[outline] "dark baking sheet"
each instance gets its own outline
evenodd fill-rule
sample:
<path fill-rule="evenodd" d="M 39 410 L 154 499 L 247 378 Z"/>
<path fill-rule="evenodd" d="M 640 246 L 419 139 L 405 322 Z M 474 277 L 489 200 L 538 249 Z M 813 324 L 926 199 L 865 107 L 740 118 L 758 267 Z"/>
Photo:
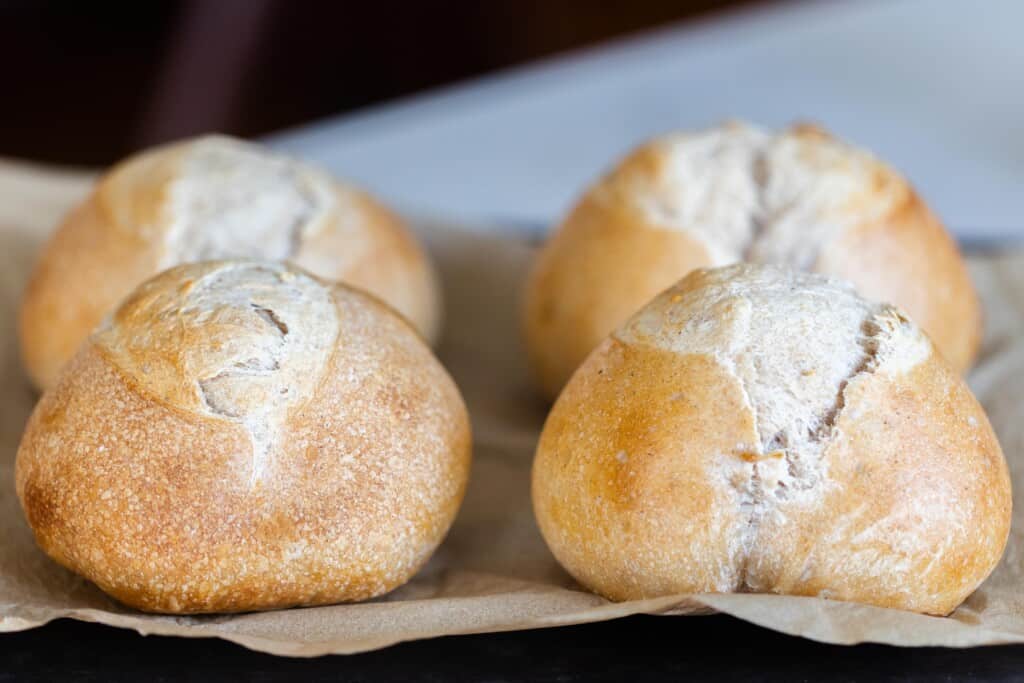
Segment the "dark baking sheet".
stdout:
<path fill-rule="evenodd" d="M 565 628 L 453 637 L 407 643 L 360 655 L 291 659 L 257 653 L 220 640 L 147 637 L 106 626 L 63 620 L 29 631 L 0 637 L 0 681 L 31 680 L 133 681 L 226 680 L 267 681 L 287 680 L 404 681 L 667 681 L 690 680 L 811 681 L 1008 681 L 1024 679 L 1024 645 L 965 649 L 920 648 L 914 649 L 872 645 L 850 647 L 826 645 L 769 631 L 723 615 L 687 618 L 642 616 Z"/>

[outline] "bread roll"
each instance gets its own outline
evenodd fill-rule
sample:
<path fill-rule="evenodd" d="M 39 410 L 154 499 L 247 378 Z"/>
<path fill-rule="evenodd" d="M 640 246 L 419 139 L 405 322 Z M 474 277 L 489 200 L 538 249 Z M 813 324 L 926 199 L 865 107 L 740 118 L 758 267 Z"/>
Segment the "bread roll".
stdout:
<path fill-rule="evenodd" d="M 41 389 L 51 385 L 60 369 L 103 317 L 140 283 L 164 269 L 182 263 L 223 258 L 288 259 L 323 279 L 343 281 L 375 294 L 407 317 L 428 340 L 434 340 L 439 326 L 439 293 L 428 258 L 399 218 L 364 193 L 343 184 L 317 170 L 247 143 L 216 135 L 154 149 L 119 163 L 100 180 L 93 193 L 67 217 L 43 250 L 25 293 L 20 315 L 20 334 L 24 362 L 32 379 Z"/>
<path fill-rule="evenodd" d="M 768 592 L 829 598 L 941 615 L 952 611 L 995 567 L 1006 544 L 1012 498 L 1006 464 L 984 412 L 961 379 L 914 323 L 892 306 L 867 302 L 841 281 L 772 266 L 738 265 L 694 272 L 638 312 L 590 355 L 557 400 L 542 433 L 533 469 L 533 503 L 541 531 L 558 560 L 580 583 L 613 600 L 715 592 Z"/>
<path fill-rule="evenodd" d="M 525 331 L 534 370 L 546 394 L 553 398 L 586 356 L 602 339 L 650 299 L 692 269 L 744 261 L 782 264 L 795 268 L 840 276 L 854 282 L 863 296 L 899 305 L 930 334 L 937 346 L 959 372 L 969 368 L 981 337 L 980 305 L 954 241 L 902 177 L 870 154 L 842 143 L 817 128 L 802 125 L 774 134 L 736 122 L 700 133 L 667 135 L 638 148 L 588 191 L 542 250 L 527 286 L 525 301 Z"/>
<path fill-rule="evenodd" d="M 343 286 L 330 286 L 295 268 L 267 262 L 225 261 L 178 266 L 141 285 L 81 348 L 52 389 L 44 394 L 29 422 L 16 458 L 17 493 L 40 547 L 56 561 L 91 580 L 116 599 L 142 610 L 173 613 L 230 612 L 359 600 L 385 593 L 408 580 L 432 553 L 453 521 L 467 482 L 470 453 L 469 421 L 460 394 L 448 375 L 408 323 L 372 297 Z"/>

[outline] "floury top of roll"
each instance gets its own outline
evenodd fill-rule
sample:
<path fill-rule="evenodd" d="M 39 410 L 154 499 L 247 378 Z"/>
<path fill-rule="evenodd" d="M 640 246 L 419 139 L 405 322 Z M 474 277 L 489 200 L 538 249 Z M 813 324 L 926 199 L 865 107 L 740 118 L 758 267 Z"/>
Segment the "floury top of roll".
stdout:
<path fill-rule="evenodd" d="M 852 280 L 863 297 L 897 304 L 922 326 L 953 366 L 962 372 L 970 367 L 981 336 L 981 312 L 977 296 L 955 242 L 902 176 L 869 153 L 838 140 L 816 127 L 801 124 L 776 133 L 735 121 L 702 132 L 669 134 L 641 145 L 589 189 L 543 249 L 527 285 L 524 324 L 532 363 L 542 387 L 553 398 L 589 352 L 607 335 L 647 301 L 694 268 L 724 265 L 741 261 L 780 264 Z"/>
<path fill-rule="evenodd" d="M 122 162 L 101 178 L 92 194 L 70 214 L 43 249 L 24 296 L 20 316 L 22 354 L 31 377 L 42 389 L 52 385 L 59 371 L 95 327 L 134 287 L 162 270 L 178 264 L 213 259 L 238 258 L 288 260 L 325 279 L 344 282 L 374 294 L 408 318 L 427 339 L 435 338 L 439 328 L 440 298 L 432 265 L 401 219 L 366 194 L 317 169 L 249 143 L 221 136 L 209 136 L 150 150 Z"/>

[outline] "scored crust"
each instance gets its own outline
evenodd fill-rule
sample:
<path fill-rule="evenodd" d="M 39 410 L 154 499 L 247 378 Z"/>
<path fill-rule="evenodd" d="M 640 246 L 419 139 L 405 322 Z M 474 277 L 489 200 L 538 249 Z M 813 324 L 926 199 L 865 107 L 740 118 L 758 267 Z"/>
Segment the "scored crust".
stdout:
<path fill-rule="evenodd" d="M 17 492 L 39 545 L 56 561 L 85 576 L 123 603 L 145 610 L 178 613 L 239 611 L 359 600 L 382 594 L 407 581 L 437 547 L 455 516 L 467 482 L 470 454 L 469 421 L 457 387 L 409 325 L 373 298 L 343 287 L 324 285 L 298 270 L 270 263 L 219 262 L 182 266 L 168 271 L 139 289 L 77 354 L 55 388 L 44 395 L 28 424 L 16 461 Z"/>
<path fill-rule="evenodd" d="M 541 252 L 526 288 L 525 331 L 536 375 L 548 396 L 554 397 L 589 351 L 644 303 L 693 268 L 724 265 L 740 261 L 784 264 L 794 268 L 837 275 L 852 280 L 864 295 L 897 304 L 922 325 L 954 367 L 964 372 L 971 364 L 980 336 L 980 306 L 956 245 L 902 177 L 870 154 L 838 141 L 817 127 L 802 125 L 774 134 L 744 124 L 732 123 L 698 133 L 665 135 L 638 148 L 588 191 Z"/>
<path fill-rule="evenodd" d="M 611 336 L 585 362 L 554 405 L 538 446 L 533 475 L 534 506 L 541 530 L 557 558 L 582 584 L 617 600 L 689 593 L 752 591 L 821 596 L 938 614 L 949 613 L 988 575 L 1000 558 L 1009 531 L 1010 489 L 1005 461 L 981 407 L 923 334 L 892 307 L 866 302 L 841 282 L 764 266 L 741 265 L 693 273 L 658 297 Z"/>
<path fill-rule="evenodd" d="M 46 388 L 85 338 L 135 286 L 164 269 L 185 262 L 229 258 L 289 260 L 323 278 L 343 281 L 375 294 L 408 318 L 431 341 L 438 332 L 440 308 L 436 279 L 426 255 L 399 218 L 365 194 L 313 168 L 231 138 L 210 136 L 151 150 L 119 164 L 102 178 L 91 196 L 68 216 L 43 250 L 25 293 L 20 316 L 20 332 L 25 363 L 36 385 Z"/>

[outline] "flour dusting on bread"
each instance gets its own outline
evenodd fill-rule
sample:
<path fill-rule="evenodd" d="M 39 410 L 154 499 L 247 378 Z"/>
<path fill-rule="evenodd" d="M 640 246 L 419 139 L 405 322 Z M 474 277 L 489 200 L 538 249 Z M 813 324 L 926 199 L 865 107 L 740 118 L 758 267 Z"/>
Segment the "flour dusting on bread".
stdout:
<path fill-rule="evenodd" d="M 329 288 L 305 273 L 279 264 L 259 262 L 212 262 L 179 266 L 144 284 L 125 302 L 98 333 L 96 343 L 126 375 L 134 377 L 141 387 L 180 408 L 240 423 L 249 433 L 253 446 L 252 481 L 260 478 L 266 458 L 289 411 L 311 396 L 326 365 L 339 331 L 338 313 Z"/>
<path fill-rule="evenodd" d="M 281 260 L 294 257 L 309 231 L 314 229 L 329 211 L 333 200 L 332 182 L 289 158 L 265 151 L 254 145 L 226 138 L 213 136 L 199 140 L 188 147 L 181 160 L 179 173 L 169 186 L 164 210 L 167 222 L 165 265 L 230 257 Z"/>
<path fill-rule="evenodd" d="M 626 344 L 651 345 L 682 355 L 701 355 L 713 358 L 736 378 L 754 418 L 758 442 L 736 444 L 734 453 L 723 454 L 722 477 L 740 493 L 740 504 L 750 521 L 737 543 L 736 555 L 750 562 L 759 524 L 766 515 L 775 514 L 778 502 L 819 499 L 828 480 L 824 453 L 833 438 L 848 386 L 863 374 L 877 372 L 906 372 L 929 357 L 932 346 L 925 336 L 894 307 L 861 299 L 849 283 L 819 275 L 792 271 L 782 267 L 741 264 L 711 270 L 699 269 L 653 300 L 613 335 Z M 738 578 L 741 588 L 761 589 L 742 566 Z"/>
<path fill-rule="evenodd" d="M 660 228 L 690 232 L 706 245 L 716 266 L 740 261 L 787 264 L 804 270 L 813 267 L 823 247 L 849 227 L 884 216 L 908 196 L 908 186 L 897 174 L 867 152 L 844 143 L 811 126 L 798 126 L 776 133 L 743 123 L 734 122 L 701 132 L 672 134 L 653 140 L 637 154 L 651 154 L 655 161 L 644 173 L 614 172 L 604 180 L 604 185 L 627 184 L 629 189 L 620 193 Z"/>
<path fill-rule="evenodd" d="M 711 356 L 731 370 L 744 388 L 756 418 L 760 443 L 748 445 L 762 453 L 788 449 L 804 452 L 818 442 L 839 401 L 838 394 L 851 377 L 882 365 L 908 370 L 930 354 L 930 342 L 891 305 L 872 303 L 858 296 L 850 283 L 824 276 L 788 270 L 782 267 L 740 264 L 711 270 L 700 269 L 657 297 L 614 334 L 625 343 L 654 345 L 680 354 L 701 354 Z"/>

